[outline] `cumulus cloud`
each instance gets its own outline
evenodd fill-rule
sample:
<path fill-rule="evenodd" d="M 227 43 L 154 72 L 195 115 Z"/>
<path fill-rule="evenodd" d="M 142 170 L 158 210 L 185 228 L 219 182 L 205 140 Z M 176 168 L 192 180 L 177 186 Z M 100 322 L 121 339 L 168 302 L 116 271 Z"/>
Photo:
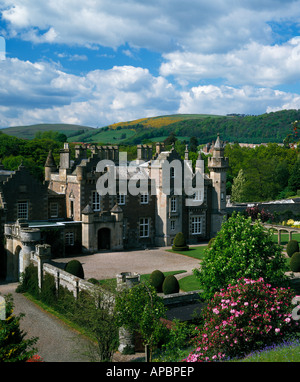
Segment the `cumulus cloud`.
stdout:
<path fill-rule="evenodd" d="M 1 59 L 0 84 L 0 126 L 46 122 L 61 122 L 103 126 L 114 122 L 130 120 L 142 117 L 176 113 L 212 113 L 216 114 L 239 113 L 258 114 L 283 108 L 300 107 L 300 95 L 276 90 L 277 85 L 300 82 L 300 37 L 281 38 L 273 26 L 281 27 L 287 21 L 292 25 L 298 25 L 300 14 L 300 0 L 227 0 L 155 0 L 146 2 L 142 0 L 88 0 L 84 2 L 77 0 L 50 0 L 46 2 L 38 0 L 2 0 L 0 7 L 1 18 L 5 25 L 5 37 L 22 39 L 37 44 L 45 44 L 57 52 L 55 58 L 65 58 L 74 65 L 89 59 L 87 49 L 75 51 L 80 45 L 88 48 L 109 47 L 117 50 L 120 46 L 124 56 L 131 57 L 141 48 L 162 53 L 159 75 L 153 75 L 147 67 L 147 62 L 137 62 L 141 67 L 115 66 L 105 70 L 93 70 L 82 72 L 77 66 L 76 75 L 54 63 L 22 61 L 16 58 Z M 68 53 L 67 46 L 72 47 L 72 53 Z M 173 77 L 178 81 L 172 85 Z"/>
<path fill-rule="evenodd" d="M 190 52 L 176 52 L 163 55 L 166 60 L 161 66 L 160 71 L 161 75 L 166 76 L 173 75 L 179 80 L 199 81 L 205 79 L 222 78 L 234 85 L 244 85 L 273 86 L 300 80 L 300 37 L 296 37 L 281 45 L 266 46 L 253 42 L 238 50 L 234 50 L 224 54 L 213 54 L 207 55 Z"/>
<path fill-rule="evenodd" d="M 181 100 L 179 109 L 179 113 L 206 113 L 220 115 L 224 115 L 232 113 L 257 114 L 283 109 L 285 105 L 299 103 L 300 97 L 297 95 L 267 88 L 256 88 L 248 86 L 237 88 L 229 86 L 217 86 L 210 85 L 206 86 L 200 86 L 194 87 L 187 91 L 181 92 Z"/>
<path fill-rule="evenodd" d="M 56 122 L 86 124 L 92 126 L 103 126 L 110 123 L 134 119 L 142 117 L 175 112 L 178 106 L 178 100 L 174 95 L 174 88 L 165 78 L 152 76 L 147 69 L 131 67 L 132 66 L 114 67 L 109 70 L 93 70 L 84 75 L 73 75 L 65 72 L 50 63 L 32 63 L 28 61 L 22 61 L 14 58 L 6 60 L 1 67 L 0 78 L 0 104 L 3 106 L 0 123 L 2 127 L 10 125 L 46 122 Z"/>
<path fill-rule="evenodd" d="M 93 44 L 116 48 L 127 43 L 133 47 L 142 48 L 163 52 L 170 52 L 179 48 L 188 51 L 211 53 L 215 51 L 224 52 L 254 40 L 262 43 L 271 42 L 273 36 L 268 21 L 273 20 L 283 21 L 287 18 L 298 20 L 300 12 L 299 7 L 299 1 L 258 1 L 246 0 L 242 2 L 234 0 L 223 1 L 219 0 L 204 1 L 194 0 L 157 0 L 149 2 L 138 0 L 119 0 L 109 1 L 105 0 L 93 1 L 66 0 L 62 2 L 51 0 L 45 2 L 37 0 L 2 0 L 2 17 L 8 24 L 11 35 L 18 35 L 34 42 L 50 42 L 63 43 L 87 46 Z"/>

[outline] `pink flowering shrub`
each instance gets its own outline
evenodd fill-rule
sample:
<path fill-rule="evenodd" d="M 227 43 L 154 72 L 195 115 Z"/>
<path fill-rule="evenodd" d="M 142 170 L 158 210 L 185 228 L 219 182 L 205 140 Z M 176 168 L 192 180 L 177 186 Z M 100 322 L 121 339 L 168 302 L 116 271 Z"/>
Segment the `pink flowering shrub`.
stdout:
<path fill-rule="evenodd" d="M 218 361 L 235 357 L 241 357 L 251 352 L 269 344 L 273 344 L 279 342 L 289 334 L 294 334 L 298 329 L 298 322 L 292 319 L 292 311 L 294 307 L 292 300 L 294 296 L 294 292 L 288 288 L 272 288 L 270 284 L 266 284 L 263 279 L 253 280 L 244 278 L 239 280 L 236 285 L 229 285 L 226 289 L 222 289 L 216 293 L 202 312 L 203 320 L 203 326 L 198 328 L 199 332 L 193 343 L 195 348 L 184 361 L 188 362 L 211 361 Z"/>

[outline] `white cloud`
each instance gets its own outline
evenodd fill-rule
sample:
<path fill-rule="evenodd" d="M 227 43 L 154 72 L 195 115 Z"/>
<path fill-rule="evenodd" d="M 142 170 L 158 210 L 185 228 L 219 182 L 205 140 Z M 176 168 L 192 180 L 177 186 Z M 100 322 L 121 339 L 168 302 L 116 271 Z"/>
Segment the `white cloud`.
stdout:
<path fill-rule="evenodd" d="M 115 67 L 109 70 L 93 70 L 84 75 L 73 75 L 65 72 L 55 66 L 48 63 L 33 63 L 16 59 L 8 59 L 1 64 L 0 81 L 0 104 L 5 108 L 1 110 L 0 124 L 2 127 L 20 124 L 28 124 L 45 122 L 57 122 L 85 124 L 92 126 L 102 126 L 115 122 L 130 120 L 147 116 L 154 116 L 160 114 L 173 113 L 178 109 L 179 101 L 174 94 L 174 88 L 165 78 L 152 76 L 147 69 L 131 67 L 132 66 Z"/>
<path fill-rule="evenodd" d="M 205 79 L 222 78 L 234 85 L 244 85 L 273 86 L 285 83 L 295 82 L 300 80 L 300 37 L 296 37 L 281 45 L 267 46 L 253 42 L 238 50 L 234 50 L 224 54 L 215 54 L 207 55 L 195 53 L 181 52 L 170 53 L 163 56 L 167 61 L 161 65 L 160 71 L 161 75 L 166 76 L 173 75 L 179 80 L 199 81 Z"/>
<path fill-rule="evenodd" d="M 292 105 L 297 101 L 299 105 L 299 96 L 295 94 L 287 93 L 266 88 L 256 88 L 248 86 L 240 88 L 235 88 L 228 86 L 216 86 L 210 85 L 208 86 L 202 86 L 194 87 L 187 91 L 181 93 L 181 101 L 179 109 L 179 113 L 204 113 L 220 115 L 224 115 L 232 113 L 259 114 L 266 112 L 283 109 L 286 104 Z"/>
<path fill-rule="evenodd" d="M 46 2 L 38 0 L 2 0 L 0 11 L 6 26 L 5 38 L 15 37 L 35 43 L 53 44 L 56 56 L 71 61 L 83 61 L 89 59 L 81 50 L 75 51 L 78 46 L 93 48 L 104 46 L 116 49 L 121 46 L 124 55 L 142 57 L 141 48 L 162 53 L 160 75 L 153 75 L 147 68 L 148 62 L 137 61 L 141 67 L 115 66 L 108 70 L 94 70 L 76 75 L 53 63 L 22 61 L 15 58 L 1 61 L 0 82 L 0 126 L 43 122 L 69 122 L 97 126 L 143 117 L 176 113 L 206 113 L 225 114 L 233 112 L 254 114 L 283 108 L 300 107 L 299 95 L 275 90 L 277 85 L 300 82 L 300 37 L 281 38 L 273 24 L 280 29 L 287 21 L 292 25 L 298 25 L 300 17 L 300 0 L 227 0 L 154 0 L 146 2 L 142 0 L 88 0 L 84 2 L 77 0 L 50 0 Z M 67 52 L 67 46 L 72 46 L 72 55 Z M 177 81 L 177 85 L 172 85 L 173 75 Z M 82 67 L 76 67 L 78 74 Z M 119 56 L 116 50 L 115 60 Z"/>
<path fill-rule="evenodd" d="M 92 1 L 66 0 L 62 2 L 57 0 L 50 0 L 46 2 L 38 0 L 2 0 L 2 19 L 8 22 L 11 34 L 20 36 L 34 42 L 43 41 L 89 46 L 93 44 L 116 48 L 127 42 L 131 47 L 143 48 L 163 52 L 170 52 L 180 48 L 186 51 L 194 51 L 200 53 L 225 52 L 242 46 L 254 40 L 260 43 L 271 43 L 273 36 L 269 21 L 273 20 L 281 22 L 287 19 L 298 21 L 300 13 L 299 1 L 260 1 L 246 0 L 242 2 L 235 0 L 212 0 L 208 1 L 200 0 L 156 0 L 147 2 L 139 0 L 116 0 L 112 1 L 104 0 Z"/>

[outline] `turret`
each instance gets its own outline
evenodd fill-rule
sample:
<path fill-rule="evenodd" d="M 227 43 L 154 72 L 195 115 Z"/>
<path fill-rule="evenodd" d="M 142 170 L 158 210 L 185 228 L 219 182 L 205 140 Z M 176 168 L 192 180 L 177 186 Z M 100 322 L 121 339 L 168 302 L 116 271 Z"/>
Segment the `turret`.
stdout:
<path fill-rule="evenodd" d="M 217 233 L 221 227 L 224 215 L 226 214 L 226 172 L 229 166 L 228 158 L 224 158 L 224 146 L 222 143 L 218 133 L 218 136 L 214 146 L 213 152 L 213 156 L 210 158 L 208 158 L 208 166 L 210 173 L 210 177 L 212 181 L 212 215 L 211 219 L 212 225 L 211 230 L 213 235 Z"/>
<path fill-rule="evenodd" d="M 52 150 L 50 150 L 48 154 L 48 156 L 45 163 L 45 181 L 48 182 L 51 180 L 51 174 L 57 171 L 57 167 L 52 153 Z"/>

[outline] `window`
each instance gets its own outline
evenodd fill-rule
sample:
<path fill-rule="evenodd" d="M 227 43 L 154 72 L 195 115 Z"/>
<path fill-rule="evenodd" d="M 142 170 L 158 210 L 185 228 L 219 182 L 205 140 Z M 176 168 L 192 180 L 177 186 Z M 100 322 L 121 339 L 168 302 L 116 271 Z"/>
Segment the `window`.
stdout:
<path fill-rule="evenodd" d="M 201 196 L 201 192 L 202 191 L 198 190 L 194 193 L 193 198 L 195 201 L 200 201 L 202 200 Z"/>
<path fill-rule="evenodd" d="M 202 221 L 201 217 L 197 216 L 199 217 L 192 217 L 192 234 L 201 234 L 202 232 Z"/>
<path fill-rule="evenodd" d="M 94 211 L 99 211 L 101 210 L 100 205 L 101 197 L 97 191 L 93 191 L 92 194 L 92 207 Z"/>
<path fill-rule="evenodd" d="M 58 203 L 50 203 L 50 217 L 55 218 L 53 217 L 58 217 Z"/>
<path fill-rule="evenodd" d="M 141 218 L 140 221 L 140 237 L 149 237 L 149 218 Z"/>
<path fill-rule="evenodd" d="M 170 176 L 171 178 L 175 178 L 175 171 L 174 167 L 170 167 Z"/>
<path fill-rule="evenodd" d="M 177 210 L 177 201 L 176 197 L 171 197 L 171 212 L 176 212 Z"/>
<path fill-rule="evenodd" d="M 65 245 L 70 246 L 74 246 L 74 232 L 66 232 L 65 235 Z"/>
<path fill-rule="evenodd" d="M 149 194 L 147 193 L 142 193 L 141 196 L 140 203 L 143 204 L 148 204 L 149 200 Z"/>
<path fill-rule="evenodd" d="M 171 220 L 170 223 L 170 227 L 173 232 L 175 229 L 175 220 Z"/>
<path fill-rule="evenodd" d="M 22 201 L 18 202 L 18 208 L 17 213 L 18 219 L 28 219 L 28 202 L 26 201 Z"/>
<path fill-rule="evenodd" d="M 125 205 L 125 194 L 121 193 L 119 194 L 117 194 L 117 201 L 118 205 Z"/>

